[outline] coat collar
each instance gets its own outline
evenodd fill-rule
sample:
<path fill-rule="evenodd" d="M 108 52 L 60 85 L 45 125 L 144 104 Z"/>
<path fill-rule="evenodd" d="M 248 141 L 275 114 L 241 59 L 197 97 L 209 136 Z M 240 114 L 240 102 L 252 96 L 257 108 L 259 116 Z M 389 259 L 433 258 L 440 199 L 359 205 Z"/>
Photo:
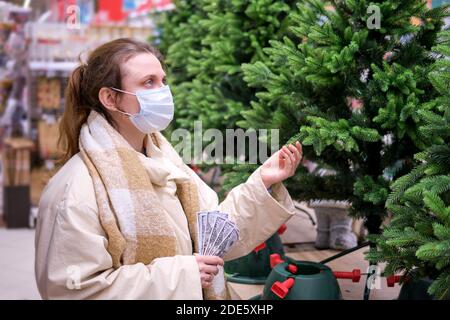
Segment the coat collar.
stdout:
<path fill-rule="evenodd" d="M 148 173 L 152 183 L 159 186 L 166 186 L 169 180 L 173 180 L 177 183 L 190 180 L 189 176 L 180 168 L 177 159 L 171 155 L 171 151 L 164 147 L 166 142 L 164 139 L 161 146 L 158 147 L 153 141 L 150 136 L 146 136 L 146 156 L 139 152 L 139 158 Z"/>

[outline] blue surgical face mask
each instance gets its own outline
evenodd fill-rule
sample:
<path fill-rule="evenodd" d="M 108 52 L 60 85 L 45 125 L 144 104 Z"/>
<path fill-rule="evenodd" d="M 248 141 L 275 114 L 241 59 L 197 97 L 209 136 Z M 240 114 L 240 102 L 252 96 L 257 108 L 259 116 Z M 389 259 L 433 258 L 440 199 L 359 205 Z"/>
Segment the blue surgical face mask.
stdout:
<path fill-rule="evenodd" d="M 166 129 L 172 120 L 174 115 L 174 104 L 172 95 L 169 86 L 166 85 L 157 89 L 140 90 L 135 93 L 129 92 L 114 88 L 110 88 L 116 91 L 136 96 L 140 105 L 140 112 L 133 115 L 119 110 L 117 111 L 128 116 L 133 124 L 143 133 L 147 134 L 160 131 Z"/>

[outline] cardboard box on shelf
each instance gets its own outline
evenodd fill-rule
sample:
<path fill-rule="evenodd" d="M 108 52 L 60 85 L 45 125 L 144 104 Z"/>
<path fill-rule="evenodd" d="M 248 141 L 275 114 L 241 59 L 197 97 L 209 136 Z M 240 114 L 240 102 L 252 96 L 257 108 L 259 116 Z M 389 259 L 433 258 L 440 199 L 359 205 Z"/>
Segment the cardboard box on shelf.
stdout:
<path fill-rule="evenodd" d="M 38 79 L 37 86 L 37 94 L 38 106 L 46 110 L 59 110 L 61 106 L 61 80 L 58 78 L 42 78 L 44 77 Z"/>
<path fill-rule="evenodd" d="M 7 138 L 4 143 L 5 147 L 2 153 L 3 171 L 3 186 L 22 186 L 30 184 L 30 153 L 34 146 L 33 141 L 25 138 Z"/>
<path fill-rule="evenodd" d="M 28 228 L 31 210 L 30 193 L 30 188 L 27 184 L 26 186 L 5 186 L 3 190 L 3 219 L 6 224 L 7 228 Z"/>
<path fill-rule="evenodd" d="M 39 146 L 39 154 L 42 159 L 55 159 L 59 158 L 62 154 L 62 150 L 58 147 L 59 131 L 59 121 L 53 121 L 55 122 L 42 120 L 38 124 Z"/>
<path fill-rule="evenodd" d="M 5 138 L 4 149 L 2 152 L 3 182 L 3 213 L 6 224 L 8 228 L 24 228 L 29 227 L 29 220 L 31 204 L 30 199 L 30 155 L 31 151 L 34 147 L 33 141 L 25 138 L 14 138 Z"/>

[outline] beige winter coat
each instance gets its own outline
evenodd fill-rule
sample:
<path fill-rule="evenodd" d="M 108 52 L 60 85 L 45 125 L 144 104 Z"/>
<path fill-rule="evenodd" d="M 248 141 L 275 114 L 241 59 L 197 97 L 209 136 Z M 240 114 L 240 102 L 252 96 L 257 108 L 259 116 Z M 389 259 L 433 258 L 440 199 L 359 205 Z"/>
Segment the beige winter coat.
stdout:
<path fill-rule="evenodd" d="M 108 241 L 99 220 L 98 209 L 91 177 L 84 163 L 78 154 L 72 157 L 49 182 L 44 191 L 40 201 L 35 243 L 36 247 L 35 271 L 39 292 L 44 299 L 203 299 L 198 265 L 193 254 L 187 221 L 180 202 L 176 196 L 176 181 L 194 177 L 198 187 L 201 210 L 220 210 L 229 214 L 236 223 L 240 231 L 240 240 L 225 257 L 225 261 L 246 255 L 269 237 L 294 214 L 294 205 L 285 187 L 281 184 L 274 185 L 272 195 L 267 191 L 262 181 L 259 169 L 245 182 L 232 190 L 220 205 L 216 193 L 186 166 L 182 171 L 148 139 L 148 165 L 145 166 L 160 200 L 166 207 L 177 238 L 177 256 L 158 258 L 148 265 L 139 263 L 114 269 L 111 257 L 107 250 Z"/>

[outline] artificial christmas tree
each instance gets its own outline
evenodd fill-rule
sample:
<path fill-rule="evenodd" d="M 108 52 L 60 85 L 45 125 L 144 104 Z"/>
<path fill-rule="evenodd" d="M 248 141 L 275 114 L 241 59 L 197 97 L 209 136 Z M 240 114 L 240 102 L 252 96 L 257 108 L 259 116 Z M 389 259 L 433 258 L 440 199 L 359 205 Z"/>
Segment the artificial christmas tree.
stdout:
<path fill-rule="evenodd" d="M 428 277 L 434 280 L 427 293 L 439 299 L 450 299 L 450 80 L 450 31 L 443 31 L 440 37 L 440 44 L 436 47 L 436 51 L 443 56 L 435 64 L 435 68 L 430 74 L 430 79 L 440 95 L 433 101 L 424 106 L 422 110 L 418 110 L 418 116 L 424 123 L 419 129 L 422 134 L 429 136 L 433 144 L 415 156 L 421 163 L 408 174 L 398 179 L 392 186 L 393 192 L 388 198 L 387 207 L 393 214 L 393 218 L 381 236 L 374 237 L 379 249 L 372 249 L 367 258 L 375 262 L 382 261 L 388 262 L 385 272 L 389 276 L 397 272 L 403 272 L 403 282 L 407 282 L 407 278 L 416 278 Z"/>
<path fill-rule="evenodd" d="M 187 100 L 191 93 L 191 82 L 195 78 L 195 74 L 189 71 L 190 61 L 194 61 L 199 57 L 202 46 L 201 42 L 207 30 L 199 22 L 207 17 L 202 5 L 202 1 L 195 1 L 177 0 L 173 2 L 176 8 L 174 10 L 163 12 L 155 17 L 157 22 L 159 32 L 152 37 L 152 42 L 157 45 L 161 52 L 164 54 L 168 77 L 168 81 L 174 96 L 175 106 L 175 120 L 182 119 L 186 116 L 186 110 L 184 106 L 188 105 Z M 175 129 L 178 123 L 174 121 L 169 129 Z M 165 135 L 170 134 L 170 130 Z"/>
<path fill-rule="evenodd" d="M 262 48 L 268 46 L 270 40 L 278 38 L 285 34 L 287 24 L 285 20 L 291 7 L 297 1 L 254 0 L 256 1 L 236 0 L 232 1 L 200 0 L 195 2 L 181 1 L 174 1 L 176 9 L 164 17 L 159 24 L 162 30 L 162 51 L 166 53 L 168 67 L 169 81 L 173 89 L 176 107 L 176 127 L 194 130 L 194 121 L 201 121 L 202 129 L 216 128 L 223 131 L 236 128 L 236 122 L 242 119 L 241 111 L 249 108 L 250 102 L 254 97 L 255 90 L 248 87 L 244 81 L 241 67 L 242 63 L 251 63 L 263 59 L 264 55 Z"/>
<path fill-rule="evenodd" d="M 369 3 L 363 0 L 330 1 L 328 7 L 323 1 L 307 0 L 298 3 L 298 9 L 290 15 L 291 29 L 296 38 L 286 37 L 281 41 L 273 40 L 269 48 L 264 49 L 268 59 L 244 66 L 245 81 L 257 90 L 258 101 L 252 103 L 252 110 L 243 111 L 245 119 L 238 124 L 246 128 L 278 128 L 283 141 L 300 140 L 304 146 L 305 158 L 319 165 L 311 174 L 304 168 L 287 183 L 292 197 L 301 200 L 328 199 L 337 201 L 342 200 L 351 203 L 350 211 L 354 214 L 366 218 L 366 225 L 370 233 L 378 233 L 380 224 L 386 212 L 385 205 L 391 180 L 411 170 L 413 163 L 413 155 L 428 142 L 429 137 L 417 131 L 419 119 L 418 113 L 437 93 L 426 76 L 434 58 L 429 54 L 446 13 L 444 8 L 428 9 L 424 1 L 416 0 L 392 1 L 371 1 L 371 7 L 378 10 L 368 11 Z M 320 170 L 326 170 L 327 174 L 320 174 Z M 372 23 L 377 17 L 379 24 Z M 410 22 L 414 16 L 416 24 Z"/>

